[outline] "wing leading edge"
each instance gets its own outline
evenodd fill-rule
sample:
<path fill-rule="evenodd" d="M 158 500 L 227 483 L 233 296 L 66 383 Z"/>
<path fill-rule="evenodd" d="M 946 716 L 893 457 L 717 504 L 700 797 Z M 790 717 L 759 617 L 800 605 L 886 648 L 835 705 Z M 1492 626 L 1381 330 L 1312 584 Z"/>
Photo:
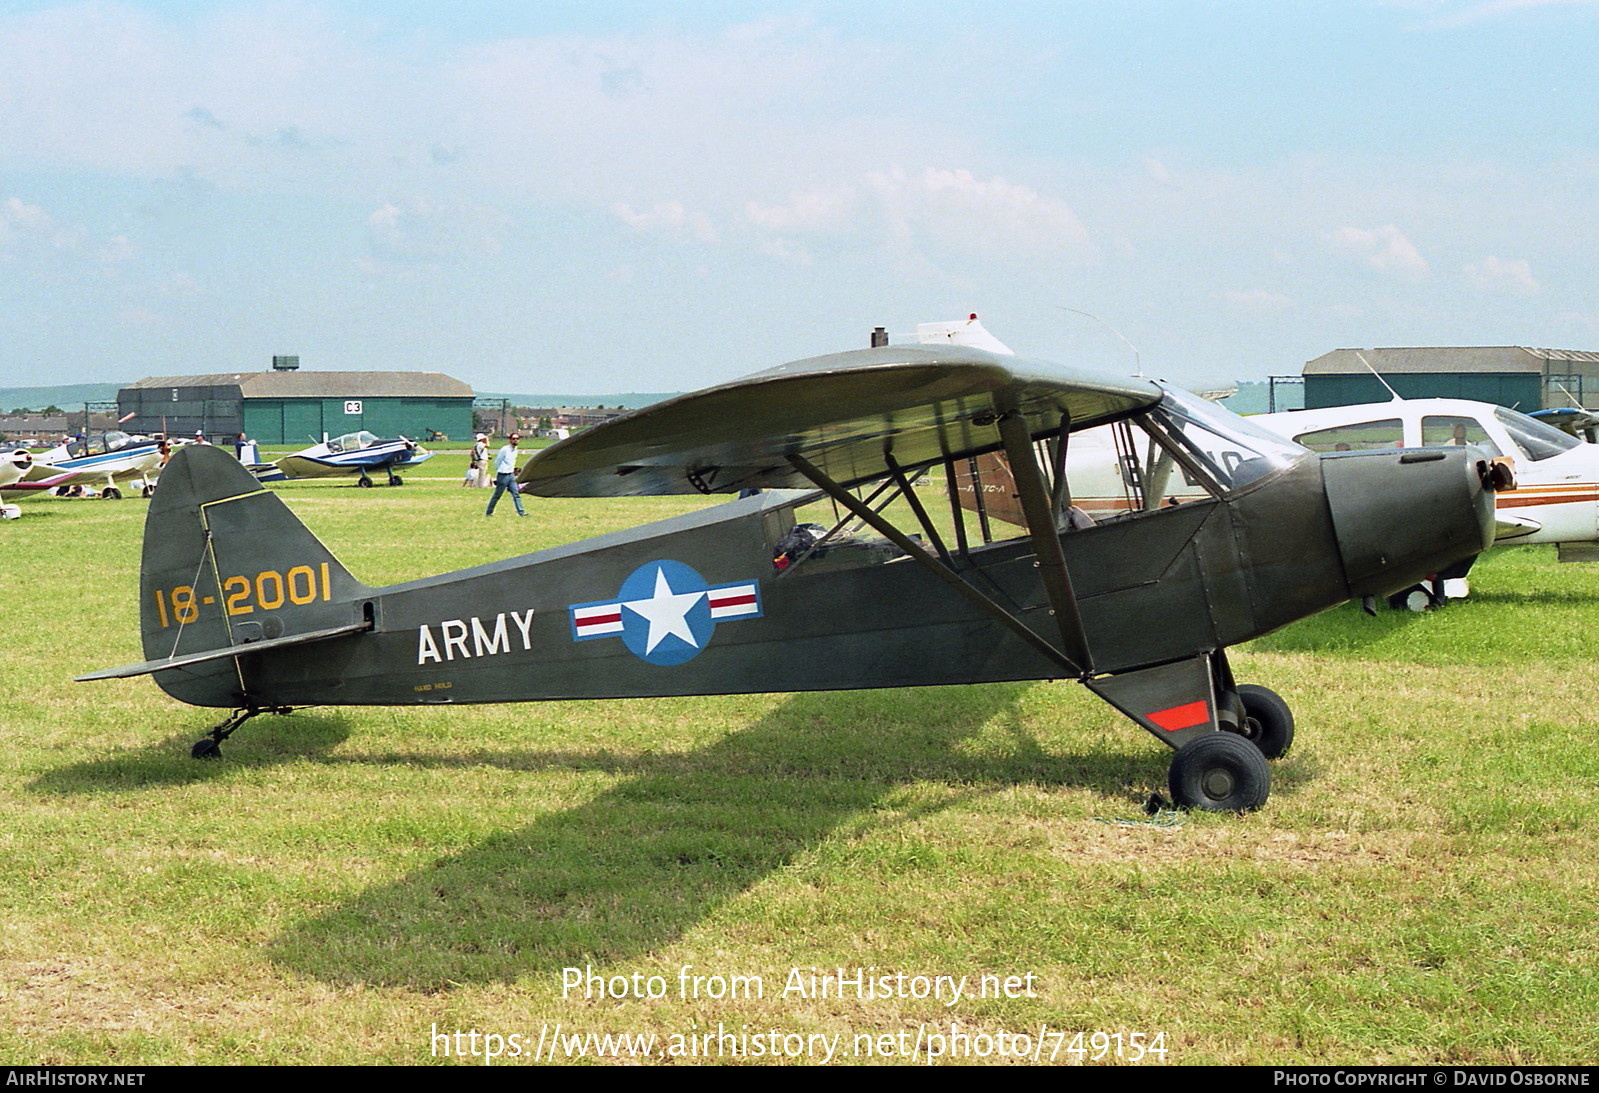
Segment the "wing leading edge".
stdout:
<path fill-rule="evenodd" d="M 797 455 L 845 487 L 885 476 L 893 464 L 908 467 L 1000 448 L 998 415 L 1019 412 L 1034 435 L 1055 431 L 1067 417 L 1074 431 L 1117 418 L 1158 401 L 1162 394 L 1156 384 L 997 355 L 967 347 L 893 347 L 867 349 L 806 359 L 666 401 L 596 426 L 536 454 L 519 475 L 525 491 L 545 496 L 583 497 L 732 492 L 746 488 L 805 488 L 811 485 L 789 459 Z"/>

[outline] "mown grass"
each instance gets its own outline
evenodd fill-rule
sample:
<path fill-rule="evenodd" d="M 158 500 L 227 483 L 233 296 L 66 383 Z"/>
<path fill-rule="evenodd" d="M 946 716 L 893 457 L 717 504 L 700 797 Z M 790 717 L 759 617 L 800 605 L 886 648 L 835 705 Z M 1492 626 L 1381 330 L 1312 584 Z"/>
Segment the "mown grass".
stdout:
<path fill-rule="evenodd" d="M 1475 600 L 1429 616 L 1330 611 L 1236 652 L 1237 674 L 1283 692 L 1301 728 L 1265 811 L 1246 817 L 1193 816 L 1179 827 L 1116 826 L 1164 783 L 1168 753 L 1071 683 L 917 690 L 400 710 L 322 709 L 249 723 L 216 764 L 191 761 L 187 749 L 214 716 L 167 700 L 148 680 L 71 684 L 80 671 L 139 660 L 134 597 L 144 502 L 34 500 L 11 524 L 2 586 L 9 651 L 0 691 L 0 1061 L 11 1063 L 426 1063 L 433 1028 L 536 1036 L 544 1021 L 575 1031 L 661 1033 L 725 1027 L 845 1036 L 960 1022 L 966 1030 L 1165 1032 L 1170 1063 L 1584 1063 L 1599 1055 L 1599 930 L 1591 911 L 1599 839 L 1592 813 L 1599 573 L 1531 547 L 1492 555 L 1474 571 Z M 325 482 L 281 487 L 283 497 L 361 578 L 384 584 L 582 538 L 705 503 L 680 497 L 618 502 L 527 500 L 536 520 L 483 519 L 483 495 L 456 487 L 465 457 L 440 455 L 392 491 Z M 790 967 L 930 975 L 1036 975 L 1036 998 L 962 1001 L 781 998 Z M 562 968 L 590 965 L 607 975 L 662 974 L 673 988 L 665 1000 L 562 998 Z M 766 997 L 739 1001 L 676 998 L 681 965 L 707 975 L 762 975 Z"/>

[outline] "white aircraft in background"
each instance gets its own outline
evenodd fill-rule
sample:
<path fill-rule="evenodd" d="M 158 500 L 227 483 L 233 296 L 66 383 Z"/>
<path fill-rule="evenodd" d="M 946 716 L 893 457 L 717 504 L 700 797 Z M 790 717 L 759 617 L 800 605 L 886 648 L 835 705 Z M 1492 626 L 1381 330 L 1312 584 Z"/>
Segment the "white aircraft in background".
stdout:
<path fill-rule="evenodd" d="M 76 477 L 77 471 L 67 471 L 44 477 L 36 481 L 23 481 L 35 468 L 34 456 L 26 449 L 18 448 L 0 455 L 0 498 L 7 491 L 43 491 L 64 483 Z M 13 519 L 20 516 L 21 509 L 13 504 L 0 504 L 0 518 Z"/>
<path fill-rule="evenodd" d="M 1435 398 L 1402 400 L 1253 416 L 1247 420 L 1319 452 L 1381 448 L 1445 447 L 1471 445 L 1512 464 L 1517 488 L 1495 494 L 1498 545 L 1558 543 L 1561 561 L 1599 561 L 1599 448 L 1516 410 L 1477 401 Z M 1450 580 L 1445 592 L 1453 598 L 1466 595 L 1464 574 Z"/>
<path fill-rule="evenodd" d="M 49 477 L 52 470 L 57 473 L 68 471 L 76 472 L 84 482 L 98 484 L 102 499 L 120 499 L 122 495 L 119 479 L 125 484 L 137 481 L 144 497 L 151 494 L 161 466 L 160 442 L 154 439 L 113 430 L 87 439 L 66 441 L 35 457 L 33 470 L 26 475 L 29 482 Z"/>

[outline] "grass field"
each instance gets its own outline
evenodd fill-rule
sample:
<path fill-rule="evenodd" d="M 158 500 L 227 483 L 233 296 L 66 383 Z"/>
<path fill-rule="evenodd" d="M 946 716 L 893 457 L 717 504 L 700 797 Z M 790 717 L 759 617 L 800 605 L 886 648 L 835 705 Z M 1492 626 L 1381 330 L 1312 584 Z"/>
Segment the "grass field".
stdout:
<path fill-rule="evenodd" d="M 762 1057 L 854 1061 L 943 1044 L 1002 1062 L 1003 1034 L 1026 1034 L 1059 1063 L 1132 1057 L 1137 1032 L 1171 1063 L 1592 1063 L 1599 1054 L 1599 824 L 1595 820 L 1599 568 L 1558 564 L 1546 548 L 1501 551 L 1477 566 L 1473 601 L 1427 616 L 1330 611 L 1235 652 L 1238 677 L 1276 688 L 1294 705 L 1300 733 L 1260 814 L 1193 816 L 1174 826 L 1123 825 L 1164 782 L 1169 753 L 1074 684 L 405 710 L 331 709 L 251 721 L 211 764 L 189 759 L 189 746 L 217 717 L 166 699 L 148 679 L 74 685 L 73 674 L 141 659 L 134 614 L 144 502 L 32 500 L 4 527 L 3 602 L 9 649 L 0 686 L 0 1063 L 420 1063 L 455 1061 L 470 1031 L 531 1053 L 542 1032 L 655 1035 L 651 1058 L 719 1048 L 682 1037 L 726 1031 Z M 281 486 L 282 496 L 361 579 L 385 584 L 570 541 L 703 504 L 674 497 L 627 502 L 527 500 L 535 520 L 481 516 L 485 494 L 457 488 L 465 457 L 441 455 L 393 489 L 357 490 L 342 482 Z M 1012 998 L 825 997 L 783 992 L 792 971 L 838 972 L 874 977 L 1016 977 Z M 563 994 L 563 968 L 627 978 L 625 998 Z M 741 981 L 753 998 L 680 997 L 693 975 Z M 588 1042 L 607 1061 L 635 1061 L 625 1049 Z"/>

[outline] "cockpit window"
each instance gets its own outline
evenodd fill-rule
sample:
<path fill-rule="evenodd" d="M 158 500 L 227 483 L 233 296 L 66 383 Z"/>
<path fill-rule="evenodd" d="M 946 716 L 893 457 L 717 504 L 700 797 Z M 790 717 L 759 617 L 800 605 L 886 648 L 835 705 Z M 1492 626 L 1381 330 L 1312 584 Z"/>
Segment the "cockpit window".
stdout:
<path fill-rule="evenodd" d="M 336 452 L 345 452 L 358 450 L 369 446 L 378 439 L 374 434 L 368 431 L 363 430 L 343 435 L 330 442 L 330 448 Z"/>
<path fill-rule="evenodd" d="M 1163 400 L 1149 415 L 1225 490 L 1236 489 L 1295 462 L 1307 454 L 1305 447 L 1276 435 L 1249 421 L 1190 393 L 1168 388 Z"/>
<path fill-rule="evenodd" d="M 1495 456 L 1504 454 L 1489 436 L 1480 421 L 1470 416 L 1438 415 L 1427 415 L 1422 418 L 1421 442 L 1423 447 L 1452 447 L 1475 446 Z"/>
<path fill-rule="evenodd" d="M 1498 406 L 1494 414 L 1505 427 L 1518 450 L 1530 460 L 1539 461 L 1572 449 L 1581 444 L 1581 440 L 1519 412 Z"/>
<path fill-rule="evenodd" d="M 1294 438 L 1303 445 L 1319 453 L 1399 447 L 1403 445 L 1403 425 L 1400 419 L 1392 418 L 1336 426 L 1300 433 Z"/>

